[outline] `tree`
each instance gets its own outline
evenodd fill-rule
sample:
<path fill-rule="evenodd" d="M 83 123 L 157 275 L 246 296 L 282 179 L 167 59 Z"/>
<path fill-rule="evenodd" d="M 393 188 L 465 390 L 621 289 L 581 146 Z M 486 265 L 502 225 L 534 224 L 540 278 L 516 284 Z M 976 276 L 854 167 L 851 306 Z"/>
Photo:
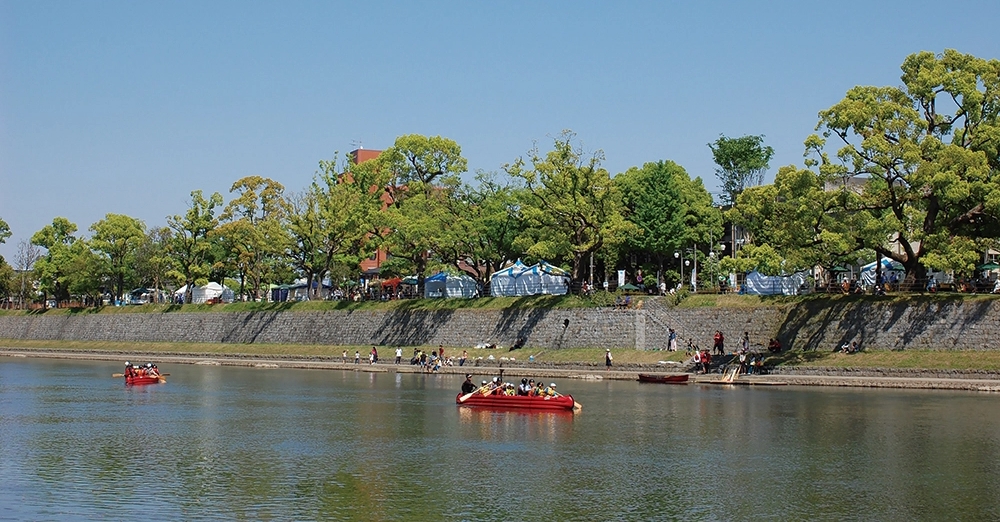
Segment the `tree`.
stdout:
<path fill-rule="evenodd" d="M 842 190 L 827 190 L 827 186 L 838 187 L 835 181 L 810 170 L 787 166 L 780 169 L 773 184 L 749 188 L 739 196 L 738 203 L 728 214 L 729 219 L 747 231 L 750 240 L 757 248 L 741 251 L 745 258 L 757 260 L 749 269 L 772 275 L 809 269 L 817 265 L 831 267 L 837 263 L 857 260 L 857 250 L 861 247 L 855 237 L 864 229 L 867 219 L 859 220 L 860 213 L 844 212 L 845 198 L 857 197 L 853 192 Z M 768 249 L 762 250 L 758 248 L 767 245 Z"/>
<path fill-rule="evenodd" d="M 35 245 L 29 240 L 21 240 L 18 244 L 17 254 L 15 256 L 15 268 L 18 273 L 15 292 L 18 297 L 18 307 L 23 308 L 29 299 L 34 293 L 34 286 L 35 280 L 32 274 L 35 264 L 41 256 L 39 247 Z"/>
<path fill-rule="evenodd" d="M 971 272 L 986 245 L 1000 236 L 1000 61 L 982 59 L 947 49 L 941 56 L 926 51 L 910 55 L 904 60 L 900 87 L 859 86 L 849 90 L 843 100 L 820 114 L 819 124 L 823 137 L 811 136 L 805 145 L 814 155 L 806 165 L 817 166 L 827 180 L 840 180 L 841 212 L 857 224 L 851 232 L 858 249 L 867 248 L 903 264 L 909 278 L 923 279 L 927 268 Z M 836 153 L 842 163 L 834 164 L 825 152 L 826 138 L 834 137 L 844 145 Z"/>
<path fill-rule="evenodd" d="M 135 259 L 135 254 L 145 237 L 145 226 L 143 222 L 129 216 L 109 213 L 105 218 L 93 224 L 90 229 L 93 233 L 90 243 L 91 247 L 103 254 L 103 260 L 113 284 L 113 294 L 116 299 L 121 299 L 125 294 L 125 282 L 134 273 Z"/>
<path fill-rule="evenodd" d="M 44 227 L 31 236 L 32 244 L 46 249 L 46 254 L 35 262 L 34 267 L 35 276 L 43 294 L 43 300 L 47 304 L 49 294 L 54 295 L 57 301 L 63 301 L 69 298 L 69 292 L 64 279 L 71 270 L 72 254 L 69 249 L 78 239 L 73 235 L 77 230 L 77 225 L 62 217 L 56 217 L 51 224 Z"/>
<path fill-rule="evenodd" d="M 459 175 L 467 171 L 467 161 L 461 154 L 461 147 L 453 140 L 439 136 L 428 137 L 416 134 L 411 134 L 398 137 L 392 146 L 381 153 L 375 161 L 384 171 L 392 176 L 391 185 L 395 187 L 411 186 L 416 184 L 428 190 L 440 178 Z"/>
<path fill-rule="evenodd" d="M 229 191 L 238 194 L 226 207 L 220 217 L 223 223 L 219 226 L 215 233 L 221 240 L 228 253 L 227 259 L 239 275 L 240 286 L 239 294 L 242 298 L 247 294 L 246 283 L 250 283 L 249 293 L 255 301 L 262 297 L 263 283 L 273 275 L 276 258 L 285 252 L 288 236 L 283 225 L 286 211 L 282 185 L 272 180 L 258 176 L 248 176 L 236 181 Z"/>
<path fill-rule="evenodd" d="M 168 227 L 152 227 L 145 236 L 135 253 L 135 274 L 144 286 L 150 286 L 155 290 L 153 302 L 158 303 L 160 298 L 160 292 L 166 279 L 171 266 L 171 260 L 169 256 L 169 246 L 172 233 Z"/>
<path fill-rule="evenodd" d="M 411 268 L 418 278 L 418 293 L 422 293 L 430 253 L 436 247 L 439 233 L 445 227 L 447 214 L 444 204 L 459 184 L 459 176 L 467 170 L 467 161 L 461 154 L 461 147 L 452 140 L 438 136 L 430 137 L 414 134 L 401 136 L 375 159 L 354 167 L 353 170 L 378 183 L 371 185 L 387 192 L 386 207 L 378 218 L 384 218 L 385 226 L 374 232 L 373 237 L 381 238 L 380 245 L 395 259 L 394 263 L 406 262 L 407 268 Z"/>
<path fill-rule="evenodd" d="M 763 135 L 749 135 L 736 138 L 729 138 L 721 134 L 716 141 L 708 145 L 712 152 L 714 161 L 718 166 L 716 173 L 723 186 L 724 196 L 729 203 L 734 203 L 741 192 L 749 187 L 762 184 L 764 174 L 769 167 L 769 162 L 774 153 L 773 148 L 764 145 Z"/>
<path fill-rule="evenodd" d="M 673 253 L 697 247 L 696 252 L 703 248 L 709 253 L 713 251 L 712 246 L 722 235 L 721 212 L 713 206 L 711 196 L 704 187 L 700 178 L 691 179 L 684 168 L 671 161 L 645 163 L 641 168 L 633 167 L 614 178 L 614 183 L 621 188 L 629 220 L 637 226 L 641 232 L 628 237 L 629 251 L 651 258 L 661 272 L 668 266 L 672 267 Z"/>
<path fill-rule="evenodd" d="M 366 166 L 337 165 L 336 161 L 323 160 L 309 190 L 285 199 L 289 209 L 287 225 L 291 240 L 287 251 L 293 265 L 305 276 L 314 298 L 319 298 L 322 280 L 339 265 L 356 267 L 362 257 L 373 251 L 375 242 L 369 240 L 381 232 L 379 212 L 383 204 L 381 197 L 385 180 L 378 177 L 378 171 Z"/>
<path fill-rule="evenodd" d="M 501 269 L 519 256 L 520 252 L 514 245 L 515 239 L 522 234 L 526 226 L 518 201 L 520 189 L 511 181 L 501 182 L 494 173 L 478 172 L 476 176 L 476 185 L 462 184 L 450 193 L 451 197 L 444 202 L 446 226 L 439 230 L 434 252 L 441 262 L 473 276 L 483 287 L 487 286 L 493 273 Z"/>
<path fill-rule="evenodd" d="M 571 131 L 565 131 L 554 139 L 554 149 L 542 156 L 537 147 L 530 151 L 528 161 L 520 158 L 513 163 L 503 166 L 507 173 L 523 182 L 525 189 L 521 210 L 530 229 L 515 241 L 515 245 L 530 255 L 542 259 L 555 260 L 566 259 L 572 264 L 572 280 L 581 282 L 584 262 L 591 254 L 600 253 L 608 259 L 616 259 L 626 238 L 639 232 L 638 227 L 626 220 L 620 193 L 606 170 L 600 166 L 604 155 L 599 151 L 585 158 L 584 152 L 573 144 L 575 136 Z"/>
<path fill-rule="evenodd" d="M 0 244 L 6 243 L 6 241 L 12 234 L 7 223 L 0 217 Z"/>
<path fill-rule="evenodd" d="M 207 284 L 212 267 L 211 252 L 212 244 L 208 235 L 218 226 L 218 220 L 215 214 L 216 208 L 222 205 L 222 196 L 216 192 L 206 199 L 201 190 L 191 192 L 192 202 L 185 215 L 175 215 L 167 219 L 172 235 L 168 244 L 173 266 L 167 274 L 179 284 L 187 285 L 183 302 L 191 304 L 193 287 Z"/>

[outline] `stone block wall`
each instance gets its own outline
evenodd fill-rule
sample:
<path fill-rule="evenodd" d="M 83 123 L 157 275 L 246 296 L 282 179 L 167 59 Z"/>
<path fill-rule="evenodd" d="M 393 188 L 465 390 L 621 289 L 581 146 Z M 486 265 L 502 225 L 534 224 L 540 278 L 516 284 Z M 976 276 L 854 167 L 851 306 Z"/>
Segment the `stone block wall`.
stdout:
<path fill-rule="evenodd" d="M 994 349 L 1000 336 L 1000 300 L 935 300 L 895 303 L 865 300 L 810 301 L 792 306 L 764 306 L 748 308 L 673 308 L 651 298 L 641 310 L 616 310 L 612 308 L 492 310 L 273 312 L 156 313 L 0 316 L 0 339 L 73 340 L 134 342 L 151 341 L 221 343 L 297 343 L 353 346 L 376 345 L 400 346 L 433 345 L 468 348 L 484 342 L 510 346 L 519 337 L 526 337 L 528 347 L 550 348 L 605 347 L 616 349 L 661 349 L 667 346 L 667 328 L 677 330 L 681 350 L 690 338 L 698 346 L 710 349 L 715 329 L 724 332 L 728 351 L 735 348 L 743 331 L 749 332 L 752 344 L 765 347 L 770 337 L 778 337 L 787 348 L 830 350 L 843 343 L 858 340 L 864 348 L 962 349 L 967 350 Z"/>

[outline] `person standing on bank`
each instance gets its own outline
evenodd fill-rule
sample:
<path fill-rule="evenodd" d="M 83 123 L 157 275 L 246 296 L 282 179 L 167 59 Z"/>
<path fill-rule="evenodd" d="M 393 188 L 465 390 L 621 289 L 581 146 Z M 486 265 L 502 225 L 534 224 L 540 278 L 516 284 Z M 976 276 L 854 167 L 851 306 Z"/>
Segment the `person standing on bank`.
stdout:
<path fill-rule="evenodd" d="M 402 355 L 402 349 L 398 346 L 395 352 L 395 364 L 400 364 Z"/>
<path fill-rule="evenodd" d="M 612 366 L 613 362 L 613 357 L 611 353 L 610 349 L 606 349 L 606 360 L 605 362 L 607 371 L 608 370 L 610 370 Z"/>
<path fill-rule="evenodd" d="M 748 352 L 750 348 L 749 332 L 745 331 L 741 339 L 741 351 Z"/>

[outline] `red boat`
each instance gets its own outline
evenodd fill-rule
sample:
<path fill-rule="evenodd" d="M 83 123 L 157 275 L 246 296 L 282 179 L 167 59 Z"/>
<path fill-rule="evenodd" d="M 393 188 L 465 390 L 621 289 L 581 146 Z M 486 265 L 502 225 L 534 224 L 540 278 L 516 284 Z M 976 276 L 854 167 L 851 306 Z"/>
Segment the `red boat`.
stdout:
<path fill-rule="evenodd" d="M 493 395 L 486 395 L 476 392 L 471 395 L 463 402 L 464 395 L 460 393 L 456 398 L 456 403 L 462 405 L 488 407 L 503 409 L 512 409 L 542 411 L 572 411 L 581 408 L 570 395 L 562 395 L 554 397 Z"/>
<path fill-rule="evenodd" d="M 651 374 L 645 374 L 639 373 L 638 378 L 639 382 L 670 384 L 686 384 L 689 378 L 689 374 L 671 374 L 667 375 Z"/>
<path fill-rule="evenodd" d="M 161 376 L 153 376 L 144 375 L 140 376 L 126 376 L 125 379 L 126 385 L 145 385 L 150 384 L 165 383 L 166 379 Z"/>

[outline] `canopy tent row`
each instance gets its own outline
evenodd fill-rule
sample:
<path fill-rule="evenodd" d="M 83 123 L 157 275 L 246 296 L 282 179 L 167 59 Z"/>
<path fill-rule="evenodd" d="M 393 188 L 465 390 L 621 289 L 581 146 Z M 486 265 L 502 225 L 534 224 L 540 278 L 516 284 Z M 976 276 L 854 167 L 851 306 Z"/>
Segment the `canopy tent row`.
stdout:
<path fill-rule="evenodd" d="M 514 264 L 493 274 L 490 283 L 491 296 L 496 297 L 500 296 L 517 297 L 535 295 L 565 295 L 569 292 L 570 278 L 566 271 L 542 261 L 530 267 L 517 260 Z"/>

